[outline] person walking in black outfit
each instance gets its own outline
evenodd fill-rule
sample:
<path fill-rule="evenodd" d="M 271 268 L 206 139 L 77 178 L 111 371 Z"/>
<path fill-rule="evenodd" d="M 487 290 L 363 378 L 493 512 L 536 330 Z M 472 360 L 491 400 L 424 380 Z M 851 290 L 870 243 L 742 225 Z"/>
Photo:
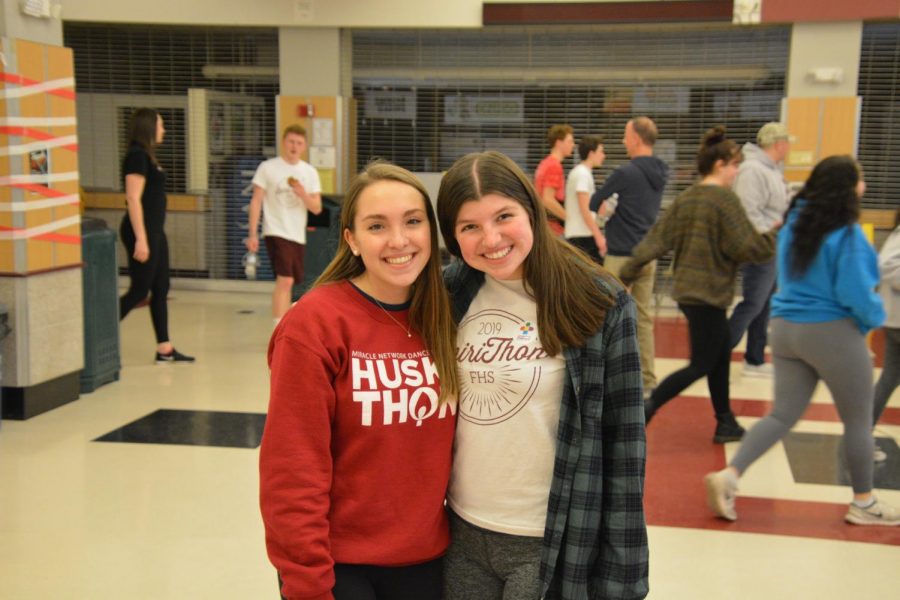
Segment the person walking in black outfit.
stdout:
<path fill-rule="evenodd" d="M 155 155 L 155 148 L 163 139 L 165 131 L 162 117 L 152 108 L 139 108 L 132 117 L 129 134 L 130 143 L 122 168 L 126 194 L 127 210 L 120 227 L 120 235 L 128 256 L 128 268 L 131 281 L 128 291 L 120 299 L 120 320 L 149 295 L 151 316 L 157 342 L 156 364 L 174 362 L 194 362 L 195 358 L 180 353 L 173 347 L 168 334 L 167 296 L 169 288 L 169 252 L 164 227 L 166 213 L 165 174 Z"/>
<path fill-rule="evenodd" d="M 740 440 L 744 432 L 730 408 L 729 374 L 731 349 L 726 311 L 732 302 L 737 271 L 742 263 L 759 263 L 772 259 L 775 252 L 776 228 L 763 234 L 758 232 L 749 219 L 737 195 L 731 189 L 742 157 L 740 146 L 726 137 L 724 126 L 710 128 L 703 136 L 697 156 L 697 164 L 700 180 L 679 195 L 661 218 L 632 252 L 632 257 L 620 270 L 621 281 L 628 286 L 639 277 L 643 266 L 670 251 L 674 252 L 674 281 L 672 295 L 687 318 L 691 352 L 689 364 L 665 378 L 645 402 L 646 423 L 664 405 L 701 377 L 706 377 L 717 424 L 713 438 L 714 444 Z"/>

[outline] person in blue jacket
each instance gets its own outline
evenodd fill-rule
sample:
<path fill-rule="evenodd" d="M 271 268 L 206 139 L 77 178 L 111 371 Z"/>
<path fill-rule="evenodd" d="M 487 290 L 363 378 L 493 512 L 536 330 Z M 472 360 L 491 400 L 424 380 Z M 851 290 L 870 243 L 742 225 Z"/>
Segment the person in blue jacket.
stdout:
<path fill-rule="evenodd" d="M 706 475 L 707 501 L 712 512 L 727 520 L 736 520 L 735 501 L 738 479 L 752 463 L 789 432 L 807 407 L 820 379 L 828 388 L 844 426 L 844 446 L 854 496 L 844 520 L 857 525 L 900 525 L 900 511 L 873 496 L 873 450 L 872 419 L 873 406 L 872 361 L 865 340 L 866 333 L 884 323 L 885 313 L 881 299 L 874 289 L 879 281 L 877 256 L 858 223 L 861 197 L 865 188 L 859 165 L 851 156 L 833 156 L 820 161 L 789 207 L 785 224 L 778 236 L 777 252 L 778 290 L 773 298 L 771 343 L 775 376 L 774 406 L 771 412 L 748 431 L 739 449 L 725 469 Z"/>

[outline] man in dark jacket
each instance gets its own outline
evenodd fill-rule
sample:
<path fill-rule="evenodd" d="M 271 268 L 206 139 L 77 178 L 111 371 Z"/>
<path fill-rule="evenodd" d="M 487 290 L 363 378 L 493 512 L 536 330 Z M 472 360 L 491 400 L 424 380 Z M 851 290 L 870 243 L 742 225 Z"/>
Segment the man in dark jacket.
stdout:
<path fill-rule="evenodd" d="M 604 263 L 607 269 L 617 276 L 631 256 L 632 250 L 645 236 L 657 219 L 668 174 L 668 167 L 663 161 L 653 155 L 653 148 L 658 134 L 656 124 L 646 116 L 632 118 L 626 125 L 622 142 L 631 161 L 617 168 L 609 177 L 601 188 L 593 194 L 590 205 L 591 211 L 597 211 L 603 202 L 614 194 L 618 194 L 618 204 L 612 217 L 607 221 L 605 229 L 607 253 Z M 653 332 L 653 320 L 650 311 L 656 267 L 656 262 L 652 261 L 645 266 L 634 282 L 631 290 L 638 308 L 638 335 L 644 394 L 648 395 L 656 386 L 654 359 L 655 346 Z"/>

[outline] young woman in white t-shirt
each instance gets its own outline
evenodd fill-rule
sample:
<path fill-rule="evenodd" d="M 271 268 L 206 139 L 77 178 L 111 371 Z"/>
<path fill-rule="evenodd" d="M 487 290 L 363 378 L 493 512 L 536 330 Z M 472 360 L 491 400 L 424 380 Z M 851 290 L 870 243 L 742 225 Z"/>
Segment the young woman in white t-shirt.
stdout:
<path fill-rule="evenodd" d="M 445 600 L 520 598 L 571 599 L 593 597 L 643 598 L 647 591 L 647 544 L 642 499 L 645 452 L 640 371 L 634 302 L 614 277 L 550 231 L 539 196 L 528 178 L 512 160 L 497 151 L 465 155 L 444 175 L 438 195 L 438 218 L 448 250 L 459 259 L 444 271 L 458 328 L 457 345 L 460 385 L 458 421 L 448 499 L 451 516 L 451 545 L 445 558 Z"/>

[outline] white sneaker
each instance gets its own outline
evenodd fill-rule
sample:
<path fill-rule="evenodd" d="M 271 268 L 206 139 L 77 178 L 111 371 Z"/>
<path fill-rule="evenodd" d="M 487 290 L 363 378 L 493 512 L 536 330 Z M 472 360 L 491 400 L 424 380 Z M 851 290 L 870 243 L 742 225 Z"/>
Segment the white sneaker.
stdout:
<path fill-rule="evenodd" d="M 758 377 L 771 378 L 774 374 L 774 370 L 772 364 L 768 363 L 764 363 L 760 365 L 753 365 L 745 362 L 743 366 L 743 375 L 750 377 Z"/>
<path fill-rule="evenodd" d="M 723 470 L 722 471 L 712 472 L 707 474 L 704 479 L 707 493 L 707 505 L 717 516 L 734 522 L 737 518 L 735 507 L 735 501 L 737 489 L 736 483 L 727 471 Z"/>
<path fill-rule="evenodd" d="M 895 526 L 900 525 L 900 513 L 892 506 L 875 498 L 875 502 L 867 508 L 861 508 L 851 503 L 850 507 L 845 517 L 846 522 L 858 525 Z"/>
<path fill-rule="evenodd" d="M 873 456 L 873 461 L 877 463 L 885 462 L 887 459 L 887 453 L 876 445 L 874 449 Z"/>

